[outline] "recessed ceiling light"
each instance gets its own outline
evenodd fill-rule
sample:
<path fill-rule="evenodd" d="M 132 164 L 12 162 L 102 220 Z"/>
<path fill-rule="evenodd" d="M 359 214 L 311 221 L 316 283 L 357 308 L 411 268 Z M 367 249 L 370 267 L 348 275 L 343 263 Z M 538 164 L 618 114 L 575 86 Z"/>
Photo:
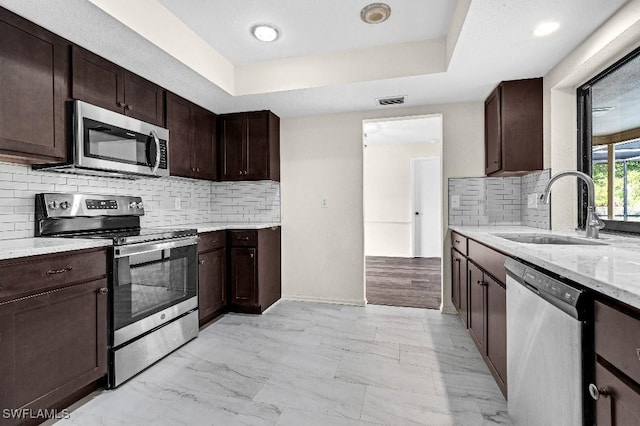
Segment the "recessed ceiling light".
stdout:
<path fill-rule="evenodd" d="M 364 7 L 361 11 L 361 18 L 365 23 L 372 24 L 377 24 L 386 21 L 389 17 L 391 13 L 391 8 L 387 4 L 383 3 L 373 3 Z"/>
<path fill-rule="evenodd" d="M 279 30 L 274 26 L 270 24 L 258 24 L 251 27 L 251 32 L 255 38 L 261 41 L 266 42 L 271 42 L 275 41 L 279 38 L 280 34 Z"/>
<path fill-rule="evenodd" d="M 538 37 L 543 37 L 548 35 L 554 32 L 559 28 L 560 24 L 556 22 L 543 22 L 538 25 L 534 30 L 533 34 Z"/>

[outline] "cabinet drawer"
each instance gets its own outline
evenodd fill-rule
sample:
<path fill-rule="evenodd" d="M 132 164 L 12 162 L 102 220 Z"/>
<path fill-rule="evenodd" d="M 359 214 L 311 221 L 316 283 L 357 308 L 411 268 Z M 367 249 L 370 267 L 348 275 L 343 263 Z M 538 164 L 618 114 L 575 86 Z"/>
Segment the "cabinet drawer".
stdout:
<path fill-rule="evenodd" d="M 107 270 L 106 250 L 78 252 L 63 255 L 58 255 L 33 258 L 24 258 L 3 262 L 0 266 L 0 302 L 28 295 L 37 292 L 42 292 L 55 287 L 72 283 L 85 281 L 106 276 Z"/>
<path fill-rule="evenodd" d="M 451 234 L 451 243 L 452 247 L 459 251 L 461 253 L 465 255 L 467 255 L 467 238 L 457 233 L 452 231 Z"/>
<path fill-rule="evenodd" d="M 200 253 L 205 252 L 216 249 L 225 247 L 226 243 L 226 235 L 225 231 L 217 231 L 204 233 L 199 234 L 200 239 L 198 243 L 198 252 Z"/>
<path fill-rule="evenodd" d="M 595 328 L 595 349 L 596 353 L 634 380 L 640 384 L 640 319 L 618 310 L 606 304 L 596 301 L 594 310 Z"/>
<path fill-rule="evenodd" d="M 230 231 L 231 238 L 231 246 L 251 247 L 255 247 L 257 244 L 257 239 L 258 231 Z"/>
<path fill-rule="evenodd" d="M 484 270 L 496 278 L 503 284 L 506 282 L 506 273 L 504 268 L 504 264 L 506 260 L 506 256 L 503 254 L 472 240 L 468 240 L 468 257 Z"/>

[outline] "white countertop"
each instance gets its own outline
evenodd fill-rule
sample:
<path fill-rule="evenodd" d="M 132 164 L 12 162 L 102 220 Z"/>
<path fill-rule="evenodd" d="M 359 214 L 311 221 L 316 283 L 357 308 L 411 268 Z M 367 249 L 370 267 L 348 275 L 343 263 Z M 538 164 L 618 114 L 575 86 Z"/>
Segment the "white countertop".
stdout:
<path fill-rule="evenodd" d="M 56 253 L 110 246 L 112 242 L 106 239 L 53 238 L 37 237 L 28 238 L 5 240 L 0 240 L 0 260 L 12 259 L 16 258 Z M 187 224 L 179 227 L 186 229 L 196 229 L 199 233 L 216 231 L 221 230 L 244 229 L 248 230 L 269 228 L 279 226 L 279 223 L 237 223 L 207 222 L 209 223 Z M 175 225 L 162 228 L 178 228 Z"/>
<path fill-rule="evenodd" d="M 501 233 L 528 233 L 570 236 L 584 239 L 584 232 L 576 231 L 551 231 L 523 226 L 450 226 L 450 229 L 493 248 L 567 278 L 586 287 L 640 309 L 640 238 L 636 238 L 602 233 L 600 241 L 607 245 L 590 246 L 582 245 L 545 245 L 521 243 L 515 242 L 493 235 Z"/>
<path fill-rule="evenodd" d="M 29 238 L 6 240 L 0 240 L 0 260 L 63 252 L 102 247 L 109 246 L 112 242 L 107 240 L 93 239 L 61 238 L 51 238 L 36 237 Z"/>
<path fill-rule="evenodd" d="M 205 222 L 207 223 L 186 224 L 179 227 L 189 229 L 197 229 L 198 233 L 210 232 L 222 230 L 233 230 L 238 229 L 249 230 L 262 229 L 281 226 L 281 223 L 256 223 L 234 222 Z M 165 227 L 168 228 L 176 228 L 176 226 Z"/>

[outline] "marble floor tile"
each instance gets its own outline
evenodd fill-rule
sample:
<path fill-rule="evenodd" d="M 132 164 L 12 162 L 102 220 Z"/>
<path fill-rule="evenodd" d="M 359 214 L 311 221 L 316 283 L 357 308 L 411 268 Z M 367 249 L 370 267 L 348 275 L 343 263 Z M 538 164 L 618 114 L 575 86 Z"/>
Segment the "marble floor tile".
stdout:
<path fill-rule="evenodd" d="M 483 418 L 476 403 L 472 400 L 436 395 L 428 395 L 374 387 L 367 387 L 361 416 L 362 420 L 388 425 L 398 426 L 405 425 L 447 425 L 474 426 L 482 424 Z"/>
<path fill-rule="evenodd" d="M 373 361 L 365 357 L 357 356 L 345 356 L 341 362 L 336 375 L 336 379 L 342 380 L 348 382 L 374 386 L 411 392 L 421 393 L 434 395 L 436 391 L 433 381 L 431 369 L 421 367 L 402 365 L 398 362 L 394 363 L 388 362 Z"/>
<path fill-rule="evenodd" d="M 289 374 L 274 376 L 263 386 L 253 400 L 277 406 L 281 409 L 289 408 L 347 418 L 355 420 L 359 419 L 362 404 L 364 400 L 365 385 L 350 383 L 338 380 L 327 380 Z"/>
<path fill-rule="evenodd" d="M 457 317 L 430 310 L 381 306 L 351 306 L 304 302 L 282 301 L 262 315 L 228 314 L 203 329 L 198 337 L 117 389 L 99 392 L 72 407 L 70 418 L 58 422 L 63 425 L 256 425 L 352 426 L 407 425 L 510 425 L 505 401 L 465 328 Z"/>

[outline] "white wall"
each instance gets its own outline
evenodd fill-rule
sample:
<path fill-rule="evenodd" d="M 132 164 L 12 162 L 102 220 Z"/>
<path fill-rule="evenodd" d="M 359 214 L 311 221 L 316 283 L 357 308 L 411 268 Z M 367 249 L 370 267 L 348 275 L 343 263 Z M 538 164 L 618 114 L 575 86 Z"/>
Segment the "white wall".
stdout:
<path fill-rule="evenodd" d="M 631 0 L 555 67 L 544 78 L 544 168 L 552 168 L 552 174 L 566 170 L 577 170 L 577 123 L 576 92 L 577 88 L 640 45 L 640 0 Z M 575 179 L 565 179 L 554 184 L 551 203 L 552 225 L 554 229 L 573 229 L 577 223 L 577 187 Z"/>
<path fill-rule="evenodd" d="M 441 157 L 441 143 L 405 143 L 401 144 L 369 145 L 364 149 L 364 209 L 365 231 L 365 255 L 372 256 L 411 257 L 412 232 L 411 177 L 410 164 L 412 158 L 421 157 Z"/>
<path fill-rule="evenodd" d="M 483 102 L 440 105 L 341 114 L 288 118 L 281 119 L 281 177 L 283 260 L 283 297 L 291 298 L 362 304 L 364 300 L 364 245 L 362 121 L 366 119 L 385 118 L 429 114 L 443 114 L 443 238 L 444 242 L 443 264 L 449 265 L 449 246 L 446 236 L 448 204 L 445 190 L 448 177 L 482 176 L 484 172 L 483 115 Z M 450 312 L 453 308 L 450 304 L 450 279 L 449 268 L 444 268 L 443 310 Z M 328 198 L 329 208 L 321 208 L 322 197 Z"/>

